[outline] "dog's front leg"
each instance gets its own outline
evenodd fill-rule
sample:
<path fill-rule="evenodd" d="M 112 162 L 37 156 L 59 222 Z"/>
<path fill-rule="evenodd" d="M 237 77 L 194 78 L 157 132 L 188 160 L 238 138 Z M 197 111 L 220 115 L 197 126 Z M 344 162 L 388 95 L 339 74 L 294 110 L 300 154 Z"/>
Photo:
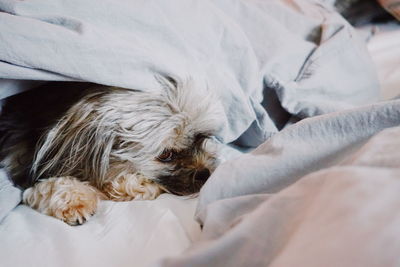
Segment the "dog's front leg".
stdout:
<path fill-rule="evenodd" d="M 163 190 L 159 185 L 140 174 L 136 173 L 135 174 L 131 174 L 120 176 L 106 183 L 103 187 L 103 191 L 110 200 L 117 201 L 143 200 L 151 200 L 156 198 L 160 195 Z"/>
<path fill-rule="evenodd" d="M 94 187 L 87 182 L 83 182 L 73 177 L 68 176 L 66 177 L 59 177 L 42 180 L 33 186 L 24 191 L 23 196 L 23 203 L 42 213 L 58 218 L 71 225 L 75 225 L 84 223 L 87 220 L 95 213 L 97 206 L 102 194 Z"/>

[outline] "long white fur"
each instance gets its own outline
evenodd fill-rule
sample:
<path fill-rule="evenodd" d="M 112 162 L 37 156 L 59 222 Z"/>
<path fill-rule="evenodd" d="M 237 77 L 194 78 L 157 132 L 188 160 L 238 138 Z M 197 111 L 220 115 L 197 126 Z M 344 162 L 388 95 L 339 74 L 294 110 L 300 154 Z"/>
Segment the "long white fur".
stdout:
<path fill-rule="evenodd" d="M 59 177 L 41 181 L 24 193 L 24 202 L 44 213 L 60 218 L 70 224 L 83 223 L 95 209 L 99 196 L 94 195 L 91 186 L 95 186 L 109 198 L 118 201 L 136 199 L 153 199 L 166 189 L 156 183 L 159 177 L 171 175 L 173 171 L 172 167 L 155 159 L 166 149 L 184 150 L 193 145 L 194 136 L 198 133 L 213 135 L 220 129 L 221 104 L 207 89 L 196 87 L 192 79 L 177 82 L 163 77 L 157 77 L 163 90 L 146 92 L 110 87 L 103 88 L 87 95 L 74 105 L 43 138 L 38 147 L 32 166 L 32 173 L 36 180 L 49 177 Z M 210 169 L 215 168 L 213 152 L 204 146 L 192 158 L 200 168 L 206 167 Z M 78 196 L 87 193 L 86 198 Z M 77 199 L 82 199 L 81 204 Z"/>
<path fill-rule="evenodd" d="M 201 88 L 196 88 L 194 82 L 190 79 L 184 82 L 178 82 L 176 86 L 171 82 L 163 77 L 159 77 L 164 89 L 159 94 L 152 92 L 145 92 L 116 88 L 108 88 L 104 91 L 88 95 L 75 105 L 71 109 L 46 136 L 37 153 L 32 167 L 32 171 L 38 179 L 48 171 L 57 170 L 54 176 L 79 176 L 86 180 L 93 180 L 99 185 L 108 180 L 107 173 L 114 163 L 129 162 L 131 167 L 128 172 L 138 169 L 147 177 L 151 179 L 162 172 L 161 164 L 154 162 L 154 158 L 166 148 L 180 149 L 190 145 L 188 137 L 195 132 L 215 133 L 221 126 L 219 118 L 221 111 L 216 99 L 210 92 Z M 77 174 L 75 170 L 82 161 L 87 168 Z M 117 139 L 118 147 L 111 147 Z"/>

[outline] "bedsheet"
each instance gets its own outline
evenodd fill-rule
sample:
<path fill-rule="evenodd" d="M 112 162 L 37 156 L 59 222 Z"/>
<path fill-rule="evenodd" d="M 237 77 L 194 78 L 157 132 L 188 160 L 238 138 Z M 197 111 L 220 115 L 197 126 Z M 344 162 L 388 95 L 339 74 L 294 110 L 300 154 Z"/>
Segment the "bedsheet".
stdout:
<path fill-rule="evenodd" d="M 17 206 L 1 223 L 0 230 L 0 265 L 5 267 L 18 266 L 46 266 L 50 267 L 57 266 L 146 266 L 159 257 L 177 255 L 186 249 L 200 231 L 199 225 L 193 220 L 193 216 L 196 199 L 185 199 L 165 194 L 153 201 L 128 202 L 118 203 L 104 200 L 100 205 L 97 214 L 82 226 L 71 227 L 64 223 L 51 217 L 40 214 L 24 205 Z"/>

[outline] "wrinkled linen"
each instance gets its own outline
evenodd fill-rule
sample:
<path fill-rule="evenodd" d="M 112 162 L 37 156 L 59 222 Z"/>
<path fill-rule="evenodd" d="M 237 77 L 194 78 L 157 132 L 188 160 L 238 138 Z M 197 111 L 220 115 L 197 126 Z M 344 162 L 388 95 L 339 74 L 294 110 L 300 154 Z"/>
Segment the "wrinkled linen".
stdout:
<path fill-rule="evenodd" d="M 400 99 L 355 109 L 306 119 L 283 130 L 252 152 L 222 164 L 213 174 L 201 191 L 198 208 L 198 219 L 203 225 L 203 231 L 199 241 L 181 256 L 160 261 L 156 266 L 350 266 L 399 266 L 400 233 L 398 229 L 400 215 L 397 211 L 400 202 Z"/>
<path fill-rule="evenodd" d="M 280 132 L 253 152 L 226 163 L 218 169 L 219 174 L 214 174 L 201 192 L 197 218 L 204 226 L 199 240 L 181 257 L 165 259 L 156 266 L 350 266 L 398 266 L 400 262 L 398 254 L 400 243 L 398 227 L 400 219 L 397 211 L 400 200 L 399 194 L 400 180 L 400 100 L 393 100 L 352 110 L 334 113 L 305 120 Z M 398 98 L 400 91 L 395 82 L 399 80 L 399 66 L 394 63 L 400 59 L 396 44 L 400 28 L 380 26 L 381 32 L 373 36 L 368 45 L 379 74 L 383 99 Z"/>
<path fill-rule="evenodd" d="M 3 219 L 0 225 L 0 266 L 9 267 L 39 266 L 46 267 L 97 266 L 101 267 L 118 266 L 146 266 L 160 257 L 179 255 L 191 244 L 192 240 L 197 239 L 200 229 L 198 224 L 193 220 L 194 210 L 197 200 L 164 194 L 152 201 L 142 201 L 120 202 L 104 201 L 100 203 L 97 213 L 84 225 L 72 227 L 61 221 L 52 217 L 44 215 L 24 205 L 19 205 Z"/>
<path fill-rule="evenodd" d="M 226 144 L 239 138 L 238 145 L 256 147 L 277 131 L 286 121 L 278 118 L 287 114 L 280 106 L 293 115 L 303 117 L 313 116 L 371 102 L 378 97 L 378 80 L 364 43 L 349 24 L 336 13 L 314 0 L 270 1 L 246 0 L 173 0 L 169 1 L 91 0 L 34 0 L 28 1 L 0 0 L 0 78 L 22 80 L 65 80 L 84 81 L 143 90 L 153 90 L 160 89 L 153 76 L 158 72 L 183 79 L 191 77 L 200 85 L 208 85 L 226 110 L 220 122 L 224 126 L 219 137 Z M 267 95 L 263 103 L 263 94 Z"/>

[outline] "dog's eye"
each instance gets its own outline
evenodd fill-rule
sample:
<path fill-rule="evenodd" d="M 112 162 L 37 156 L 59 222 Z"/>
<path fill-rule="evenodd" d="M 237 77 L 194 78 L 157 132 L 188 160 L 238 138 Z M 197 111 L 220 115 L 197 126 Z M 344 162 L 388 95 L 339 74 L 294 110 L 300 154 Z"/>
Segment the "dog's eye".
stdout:
<path fill-rule="evenodd" d="M 169 150 L 165 150 L 164 152 L 157 157 L 157 159 L 161 161 L 162 162 L 168 162 L 173 160 L 175 155 L 173 151 Z"/>
<path fill-rule="evenodd" d="M 210 135 L 203 133 L 199 133 L 201 134 L 197 134 L 194 139 L 194 142 L 197 143 L 202 142 L 206 139 L 207 139 L 211 137 Z"/>

